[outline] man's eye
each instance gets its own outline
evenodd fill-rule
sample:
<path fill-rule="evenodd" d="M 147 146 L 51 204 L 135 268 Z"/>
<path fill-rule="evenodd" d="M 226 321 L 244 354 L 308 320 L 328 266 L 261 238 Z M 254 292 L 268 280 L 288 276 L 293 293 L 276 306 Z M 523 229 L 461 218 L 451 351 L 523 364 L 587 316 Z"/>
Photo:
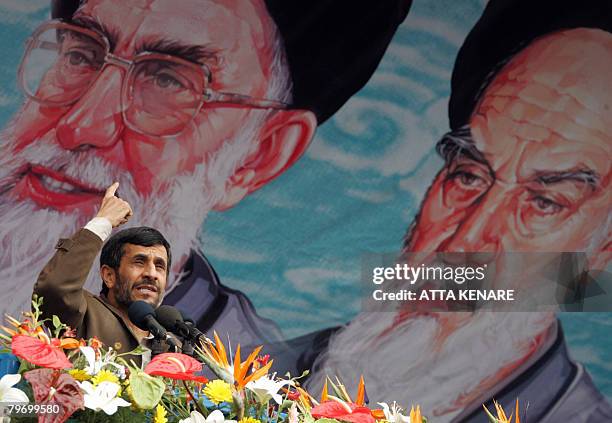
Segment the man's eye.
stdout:
<path fill-rule="evenodd" d="M 155 84 L 162 88 L 183 88 L 183 85 L 177 79 L 170 75 L 165 73 L 161 73 L 156 75 L 155 80 Z"/>
<path fill-rule="evenodd" d="M 462 185 L 469 188 L 478 188 L 486 185 L 486 181 L 482 178 L 470 172 L 464 171 L 454 171 L 450 176 L 450 178 L 457 181 Z"/>
<path fill-rule="evenodd" d="M 65 54 L 65 55 L 71 66 L 91 66 L 92 64 L 91 62 L 85 54 L 81 52 L 77 51 L 70 51 Z"/>
<path fill-rule="evenodd" d="M 565 207 L 541 195 L 534 195 L 531 199 L 537 209 L 541 212 L 547 214 L 554 214 L 558 213 L 564 209 Z"/>

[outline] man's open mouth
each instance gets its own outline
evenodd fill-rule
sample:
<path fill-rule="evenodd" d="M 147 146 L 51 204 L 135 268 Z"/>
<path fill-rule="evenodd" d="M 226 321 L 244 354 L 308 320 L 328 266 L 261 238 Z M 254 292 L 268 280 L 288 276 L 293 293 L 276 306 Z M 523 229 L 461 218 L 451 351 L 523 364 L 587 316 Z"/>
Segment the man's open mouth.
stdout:
<path fill-rule="evenodd" d="M 24 167 L 20 175 L 19 181 L 14 191 L 18 198 L 34 200 L 39 206 L 45 208 L 50 207 L 63 212 L 70 212 L 74 211 L 75 207 L 86 207 L 89 214 L 100 201 L 104 194 L 104 190 L 80 181 L 72 177 L 65 174 L 59 170 L 54 170 L 38 164 L 31 164 Z"/>
<path fill-rule="evenodd" d="M 45 189 L 59 193 L 72 194 L 80 194 L 103 195 L 104 191 L 87 185 L 79 181 L 60 172 L 38 165 L 31 165 L 28 172 L 33 176 L 39 179 Z"/>
<path fill-rule="evenodd" d="M 135 290 L 143 294 L 154 294 L 158 292 L 156 286 L 148 284 L 143 284 L 134 287 Z"/>

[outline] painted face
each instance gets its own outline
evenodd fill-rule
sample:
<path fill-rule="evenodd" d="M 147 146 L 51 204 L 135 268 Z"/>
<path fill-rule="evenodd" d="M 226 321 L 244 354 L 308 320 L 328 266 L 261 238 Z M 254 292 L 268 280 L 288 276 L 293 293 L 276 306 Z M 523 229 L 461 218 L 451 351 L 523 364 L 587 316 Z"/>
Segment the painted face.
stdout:
<path fill-rule="evenodd" d="M 117 303 L 127 307 L 133 301 L 144 300 L 156 308 L 161 303 L 166 286 L 167 276 L 167 251 L 161 244 L 149 247 L 131 244 L 124 244 L 124 252 L 116 276 L 116 283 L 109 290 L 109 296 L 115 299 Z"/>
<path fill-rule="evenodd" d="M 58 107 L 28 101 L 11 128 L 12 142 L 6 154 L 15 154 L 43 138 L 70 152 L 94 151 L 97 159 L 132 177 L 135 191 L 142 196 L 160 192 L 177 175 L 192 172 L 196 166 L 205 162 L 225 141 L 234 137 L 250 110 L 245 107 L 204 106 L 180 134 L 170 137 L 144 135 L 126 126 L 121 112 L 120 91 L 127 72 L 119 66 L 109 64 L 104 67 L 90 87 L 74 104 Z M 79 26 L 102 31 L 110 41 L 112 54 L 128 60 L 145 51 L 168 54 L 208 66 L 212 75 L 211 88 L 218 91 L 237 93 L 261 98 L 265 97 L 269 72 L 269 37 L 270 22 L 263 5 L 244 2 L 189 0 L 178 3 L 170 0 L 88 0 L 72 17 Z M 20 168 L 20 181 L 11 192 L 21 200 L 33 200 L 38 206 L 66 212 L 76 209 L 84 215 L 90 215 L 99 202 L 104 187 L 99 180 L 70 176 L 60 168 L 52 168 L 31 163 Z M 158 89 L 169 89 L 172 81 L 167 76 L 150 81 Z M 154 128 L 159 122 L 146 114 L 138 118 L 142 126 Z M 83 65 L 85 57 L 72 54 L 69 61 L 73 67 Z"/>
<path fill-rule="evenodd" d="M 612 196 L 610 188 L 612 145 L 612 89 L 608 81 L 612 66 L 612 34 L 597 30 L 577 29 L 558 33 L 539 39 L 519 54 L 497 75 L 484 94 L 470 122 L 471 141 L 463 153 L 451 155 L 429 189 L 406 245 L 405 251 L 487 252 L 532 251 L 602 251 L 610 248 L 610 207 Z"/>

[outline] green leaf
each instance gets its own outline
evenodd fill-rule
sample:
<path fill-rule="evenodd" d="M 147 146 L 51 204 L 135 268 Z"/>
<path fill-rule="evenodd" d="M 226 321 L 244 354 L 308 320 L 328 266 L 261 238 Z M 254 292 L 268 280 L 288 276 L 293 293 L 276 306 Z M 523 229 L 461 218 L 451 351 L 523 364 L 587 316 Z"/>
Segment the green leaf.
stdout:
<path fill-rule="evenodd" d="M 281 405 L 280 404 L 279 411 L 283 410 L 288 409 L 291 407 L 294 402 L 295 401 L 285 399 Z"/>
<path fill-rule="evenodd" d="M 153 409 L 160 401 L 165 388 L 165 384 L 161 379 L 155 378 L 143 372 L 140 371 L 131 373 L 129 380 L 131 388 L 133 402 L 141 409 Z"/>
<path fill-rule="evenodd" d="M 339 420 L 328 418 L 323 418 L 315 420 L 318 423 L 339 423 Z"/>
<path fill-rule="evenodd" d="M 61 321 L 57 315 L 53 315 L 52 318 L 52 322 L 55 329 L 59 329 L 62 325 Z"/>
<path fill-rule="evenodd" d="M 151 350 L 141 345 L 138 345 L 136 348 L 128 352 L 117 354 L 117 357 L 120 357 L 128 355 L 136 355 L 134 356 L 142 355 L 147 352 Z"/>

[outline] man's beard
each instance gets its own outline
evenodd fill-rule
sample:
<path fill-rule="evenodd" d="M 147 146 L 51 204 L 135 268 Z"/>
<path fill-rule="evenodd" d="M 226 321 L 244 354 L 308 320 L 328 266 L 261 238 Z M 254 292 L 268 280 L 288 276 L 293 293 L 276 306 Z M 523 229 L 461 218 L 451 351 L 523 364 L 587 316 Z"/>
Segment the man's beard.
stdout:
<path fill-rule="evenodd" d="M 159 285 L 155 280 L 149 279 L 140 280 L 133 283 L 131 283 L 123 278 L 121 276 L 117 270 L 114 271 L 117 279 L 117 288 L 114 292 L 114 297 L 117 303 L 127 309 L 128 309 L 132 303 L 138 299 L 133 296 L 133 291 L 143 284 L 155 286 L 159 294 L 154 304 L 151 304 L 155 309 L 160 306 L 164 296 L 161 295 Z"/>
<path fill-rule="evenodd" d="M 50 208 L 41 208 L 30 200 L 18 200 L 8 193 L 19 181 L 19 172 L 28 164 L 40 164 L 52 169 L 60 169 L 66 174 L 89 185 L 103 190 L 115 181 L 119 182 L 119 195 L 131 205 L 134 215 L 127 224 L 120 227 L 150 226 L 160 231 L 170 243 L 177 266 L 172 268 L 168 280 L 168 292 L 181 277 L 180 265 L 188 256 L 192 249 L 198 250 L 198 234 L 203 221 L 210 210 L 223 197 L 228 179 L 252 151 L 254 143 L 265 116 L 262 111 L 252 111 L 247 122 L 233 139 L 225 141 L 219 149 L 203 158 L 193 171 L 176 176 L 163 187 L 156 187 L 153 193 L 143 196 L 136 191 L 131 174 L 100 158 L 93 147 L 81 152 L 64 150 L 56 143 L 54 131 L 50 131 L 18 153 L 10 153 L 10 147 L 17 141 L 12 137 L 10 124 L 0 137 L 3 153 L 0 158 L 0 246 L 2 253 L 0 260 L 0 281 L 3 294 L 0 309 L 0 317 L 6 313 L 18 317 L 20 312 L 29 309 L 33 286 L 41 270 L 55 252 L 54 248 L 59 238 L 68 238 L 95 216 L 84 216 L 76 212 L 66 213 Z M 99 260 L 95 259 L 84 287 L 95 294 L 100 292 L 102 284 L 98 269 Z"/>
<path fill-rule="evenodd" d="M 519 366 L 536 352 L 534 339 L 547 330 L 554 322 L 554 315 L 543 313 L 480 312 L 469 317 L 467 321 L 455 328 L 448 329 L 438 320 L 439 314 L 416 315 L 402 319 L 398 313 L 388 312 L 361 313 L 331 339 L 327 351 L 318 357 L 307 385 L 309 392 L 316 393 L 321 391 L 325 375 L 333 378 L 337 375 L 350 392 L 355 393 L 360 376 L 364 376 L 371 407 L 376 407 L 377 402 L 396 402 L 405 408 L 418 403 L 426 415 L 442 422 L 449 421 L 475 400 L 488 401 L 492 386 L 501 380 L 495 377 L 502 371 Z M 465 318 L 466 313 L 453 313 L 459 318 Z"/>
<path fill-rule="evenodd" d="M 326 375 L 333 379 L 337 376 L 350 392 L 356 393 L 358 380 L 363 374 L 371 406 L 375 407 L 377 402 L 398 402 L 399 406 L 408 407 L 412 404 L 419 404 L 426 415 L 442 422 L 450 421 L 469 406 L 486 401 L 504 383 L 531 363 L 552 342 L 551 335 L 554 331 L 555 315 L 551 312 L 524 313 L 503 311 L 449 312 L 430 312 L 409 311 L 393 308 L 387 303 L 370 299 L 363 311 L 331 337 L 328 347 L 316 360 L 306 387 L 313 393 L 320 392 Z M 387 292 L 395 292 L 412 287 L 405 280 L 388 282 Z"/>

